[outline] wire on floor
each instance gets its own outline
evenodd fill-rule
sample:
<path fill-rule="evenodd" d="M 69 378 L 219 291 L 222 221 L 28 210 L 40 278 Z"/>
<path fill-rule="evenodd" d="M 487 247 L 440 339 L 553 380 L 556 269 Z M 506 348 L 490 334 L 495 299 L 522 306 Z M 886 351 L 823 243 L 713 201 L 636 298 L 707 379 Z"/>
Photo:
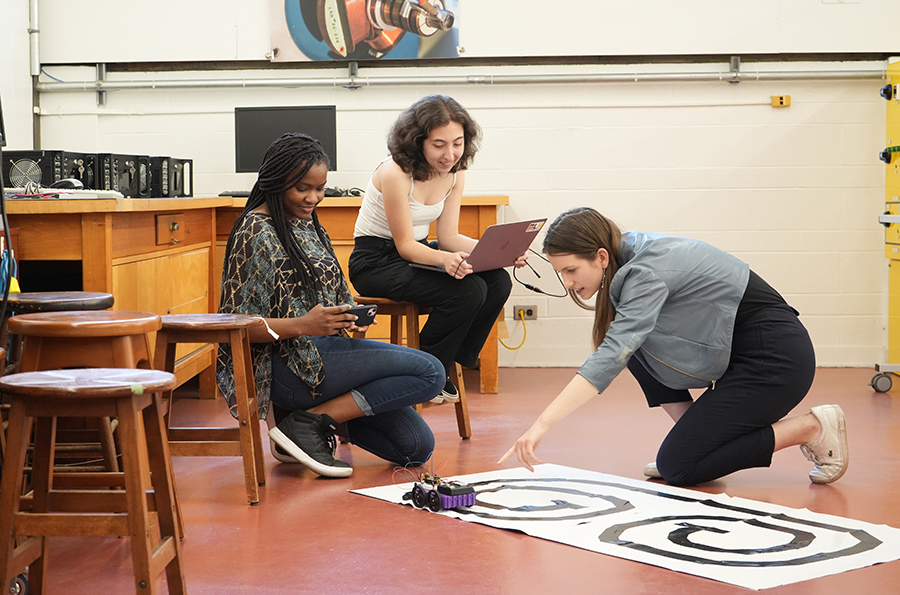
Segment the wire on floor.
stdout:
<path fill-rule="evenodd" d="M 521 308 L 518 313 L 523 325 L 523 337 L 521 343 L 515 347 L 511 347 L 505 344 L 502 339 L 503 338 L 499 339 L 500 343 L 506 348 L 510 350 L 517 350 L 523 346 L 527 337 L 527 326 L 525 322 L 525 311 Z"/>

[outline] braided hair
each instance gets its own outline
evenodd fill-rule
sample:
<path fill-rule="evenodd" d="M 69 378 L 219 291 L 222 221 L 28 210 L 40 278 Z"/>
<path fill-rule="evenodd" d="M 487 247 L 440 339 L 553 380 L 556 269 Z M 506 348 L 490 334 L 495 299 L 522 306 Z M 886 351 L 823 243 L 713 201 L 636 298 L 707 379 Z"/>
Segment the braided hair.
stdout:
<path fill-rule="evenodd" d="M 296 281 L 303 291 L 307 303 L 317 303 L 322 286 L 310 259 L 302 249 L 293 232 L 292 227 L 285 213 L 283 194 L 302 180 L 313 166 L 322 163 L 329 164 L 329 159 L 322 146 L 316 139 L 301 133 L 286 133 L 274 142 L 267 150 L 259 170 L 257 178 L 243 211 L 233 227 L 226 246 L 226 255 L 233 251 L 235 230 L 250 212 L 265 204 L 268 209 L 276 235 L 287 253 Z M 323 246 L 330 246 L 315 210 L 313 210 L 312 217 L 314 228 Z"/>

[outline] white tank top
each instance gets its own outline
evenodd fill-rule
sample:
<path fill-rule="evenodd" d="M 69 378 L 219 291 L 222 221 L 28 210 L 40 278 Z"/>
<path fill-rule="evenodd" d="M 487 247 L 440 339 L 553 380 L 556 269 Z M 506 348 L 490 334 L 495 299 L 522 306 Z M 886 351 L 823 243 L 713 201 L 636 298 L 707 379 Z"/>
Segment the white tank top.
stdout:
<path fill-rule="evenodd" d="M 371 236 L 387 239 L 393 239 L 386 215 L 382 192 L 377 191 L 370 177 L 356 222 L 354 232 L 354 237 Z M 441 201 L 433 205 L 424 205 L 413 198 L 414 181 L 411 176 L 411 187 L 408 200 L 413 226 L 413 237 L 417 241 L 426 239 L 429 231 L 430 224 L 441 215 L 445 201 L 452 191 L 456 181 L 456 174 L 454 173 L 453 184 Z"/>

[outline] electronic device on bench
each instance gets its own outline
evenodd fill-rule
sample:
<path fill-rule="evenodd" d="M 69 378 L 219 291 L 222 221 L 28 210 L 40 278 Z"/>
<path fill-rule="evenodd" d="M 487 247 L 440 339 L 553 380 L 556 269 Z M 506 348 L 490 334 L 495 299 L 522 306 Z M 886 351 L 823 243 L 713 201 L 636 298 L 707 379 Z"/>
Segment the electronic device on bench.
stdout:
<path fill-rule="evenodd" d="M 473 272 L 479 272 L 512 266 L 518 257 L 526 252 L 546 221 L 546 218 L 492 225 L 487 228 L 466 260 L 473 268 Z M 411 267 L 433 270 L 447 273 L 443 266 L 436 265 L 429 265 L 416 263 L 409 263 Z"/>

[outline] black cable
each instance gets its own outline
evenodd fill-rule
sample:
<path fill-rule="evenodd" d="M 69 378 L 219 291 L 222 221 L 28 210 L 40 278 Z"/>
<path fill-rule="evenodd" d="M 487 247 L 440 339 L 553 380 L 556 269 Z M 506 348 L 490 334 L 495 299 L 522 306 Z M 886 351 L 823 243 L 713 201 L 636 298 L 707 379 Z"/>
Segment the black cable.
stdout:
<path fill-rule="evenodd" d="M 518 268 L 513 267 L 513 276 L 514 280 L 527 289 L 534 292 L 549 296 L 549 297 L 562 298 L 568 297 L 568 292 L 565 288 L 565 284 L 560 277 L 558 272 L 554 270 L 554 272 L 560 284 L 564 290 L 564 293 L 560 295 L 549 293 L 531 284 L 518 280 L 517 273 Z M 549 263 L 549 260 L 541 254 L 530 248 L 529 251 L 535 254 L 540 258 Z M 538 278 L 541 278 L 540 274 L 529 264 L 525 262 Z"/>

